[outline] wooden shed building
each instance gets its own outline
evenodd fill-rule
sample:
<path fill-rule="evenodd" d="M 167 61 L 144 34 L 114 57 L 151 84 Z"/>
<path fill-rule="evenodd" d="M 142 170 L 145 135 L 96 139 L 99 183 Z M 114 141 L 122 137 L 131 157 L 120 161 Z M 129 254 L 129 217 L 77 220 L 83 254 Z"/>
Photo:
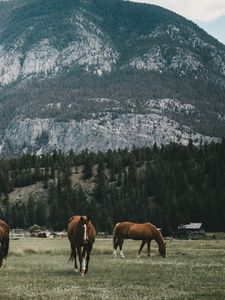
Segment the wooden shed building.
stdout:
<path fill-rule="evenodd" d="M 178 226 L 178 236 L 180 237 L 192 239 L 196 239 L 204 237 L 206 234 L 202 223 L 192 223 L 188 224 L 182 224 Z"/>

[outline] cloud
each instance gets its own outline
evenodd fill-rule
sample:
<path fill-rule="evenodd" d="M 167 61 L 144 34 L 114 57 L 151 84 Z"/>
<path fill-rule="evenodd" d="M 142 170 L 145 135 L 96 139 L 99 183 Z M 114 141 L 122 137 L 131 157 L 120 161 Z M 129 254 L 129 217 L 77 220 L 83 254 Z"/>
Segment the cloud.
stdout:
<path fill-rule="evenodd" d="M 177 13 L 185 17 L 194 21 L 207 23 L 217 19 L 218 18 L 225 15 L 225 1 L 223 0 L 131 0 L 135 2 L 140 2 L 153 4 L 161 6 L 176 12 Z"/>

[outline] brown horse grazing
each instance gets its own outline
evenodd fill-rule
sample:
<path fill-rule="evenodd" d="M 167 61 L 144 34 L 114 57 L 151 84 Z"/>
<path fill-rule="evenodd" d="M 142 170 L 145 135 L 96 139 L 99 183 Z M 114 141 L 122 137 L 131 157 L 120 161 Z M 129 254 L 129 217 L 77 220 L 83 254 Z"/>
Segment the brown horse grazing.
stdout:
<path fill-rule="evenodd" d="M 2 220 L 0 218 L 0 245 L 1 243 L 0 250 L 0 267 L 3 267 L 3 259 L 7 257 L 9 248 L 9 228 L 7 224 Z"/>
<path fill-rule="evenodd" d="M 117 254 L 117 249 L 119 245 L 120 252 L 120 256 L 124 258 L 124 255 L 122 249 L 124 239 L 142 240 L 142 241 L 141 245 L 137 254 L 139 258 L 142 249 L 147 242 L 148 254 L 149 258 L 150 256 L 150 247 L 152 239 L 154 239 L 157 243 L 159 247 L 159 252 L 162 257 L 166 257 L 166 243 L 163 238 L 160 232 L 154 225 L 150 223 L 146 223 L 140 224 L 129 222 L 120 222 L 122 223 L 117 223 L 114 228 L 113 235 L 113 242 L 114 250 L 113 254 L 116 258 Z"/>
<path fill-rule="evenodd" d="M 68 224 L 68 238 L 70 242 L 71 246 L 71 253 L 70 260 L 74 259 L 74 268 L 77 273 L 77 267 L 76 254 L 78 254 L 80 265 L 80 272 L 82 276 L 83 274 L 88 272 L 88 270 L 90 255 L 96 236 L 96 232 L 94 227 L 90 220 L 87 216 L 74 216 L 69 219 Z"/>

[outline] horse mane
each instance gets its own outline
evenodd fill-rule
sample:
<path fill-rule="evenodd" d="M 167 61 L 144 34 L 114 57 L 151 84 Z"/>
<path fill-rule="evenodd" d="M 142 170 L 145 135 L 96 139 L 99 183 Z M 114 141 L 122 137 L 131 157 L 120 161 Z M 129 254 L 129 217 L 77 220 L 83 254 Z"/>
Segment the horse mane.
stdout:
<path fill-rule="evenodd" d="M 165 242 L 161 233 L 158 229 L 157 227 L 152 224 L 151 224 L 154 228 L 154 238 L 156 242 L 157 242 L 159 246 L 162 246 Z"/>
<path fill-rule="evenodd" d="M 73 220 L 75 216 L 72 216 L 68 221 L 67 223 L 69 223 Z"/>

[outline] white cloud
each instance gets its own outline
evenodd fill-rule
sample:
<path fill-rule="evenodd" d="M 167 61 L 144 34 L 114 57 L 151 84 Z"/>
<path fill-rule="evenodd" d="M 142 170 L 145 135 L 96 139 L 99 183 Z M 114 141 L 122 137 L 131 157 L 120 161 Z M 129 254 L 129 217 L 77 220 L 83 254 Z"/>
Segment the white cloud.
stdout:
<path fill-rule="evenodd" d="M 225 15 L 225 0 L 133 0 L 131 1 L 138 2 L 149 3 L 161 6 L 176 12 L 181 15 L 186 17 L 187 18 L 195 21 L 206 22 L 210 22 L 220 17 Z"/>

